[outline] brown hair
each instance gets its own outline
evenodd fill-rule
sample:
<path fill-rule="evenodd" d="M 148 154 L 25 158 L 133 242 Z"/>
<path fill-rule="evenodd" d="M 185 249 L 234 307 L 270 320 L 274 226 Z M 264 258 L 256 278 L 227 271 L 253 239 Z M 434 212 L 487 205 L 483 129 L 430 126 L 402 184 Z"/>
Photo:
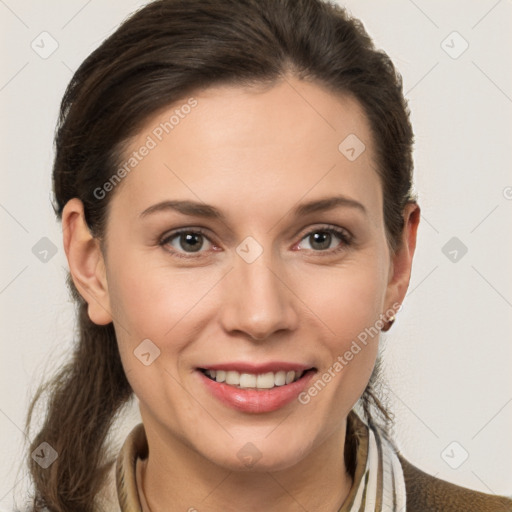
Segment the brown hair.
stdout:
<path fill-rule="evenodd" d="M 388 56 L 375 48 L 361 23 L 349 17 L 340 6 L 319 0 L 156 0 L 132 15 L 85 60 L 71 79 L 62 101 L 55 139 L 56 151 L 53 172 L 56 216 L 60 219 L 64 205 L 72 198 L 78 198 L 84 203 L 85 217 L 92 234 L 102 242 L 111 194 L 100 200 L 93 192 L 110 179 L 120 164 L 124 144 L 154 114 L 188 95 L 213 85 L 224 84 L 248 86 L 264 83 L 273 84 L 288 73 L 321 84 L 333 92 L 349 94 L 358 100 L 370 122 L 377 156 L 377 170 L 383 183 L 385 227 L 390 250 L 399 248 L 404 224 L 403 209 L 412 200 L 412 151 L 413 135 L 400 77 Z M 78 338 L 71 360 L 52 380 L 39 390 L 30 408 L 27 425 L 32 423 L 36 404 L 47 396 L 46 413 L 42 427 L 32 442 L 30 452 L 45 440 L 60 454 L 50 467 L 43 469 L 29 457 L 35 492 L 34 510 L 86 512 L 95 510 L 95 500 L 112 462 L 101 456 L 113 421 L 132 394 L 121 364 L 113 325 L 100 326 L 92 323 L 87 314 L 87 305 L 68 276 L 68 284 L 78 308 Z M 379 361 L 360 401 L 368 421 L 374 422 L 372 408 L 383 418 L 384 426 L 391 423 L 391 417 L 373 389 L 378 380 Z"/>

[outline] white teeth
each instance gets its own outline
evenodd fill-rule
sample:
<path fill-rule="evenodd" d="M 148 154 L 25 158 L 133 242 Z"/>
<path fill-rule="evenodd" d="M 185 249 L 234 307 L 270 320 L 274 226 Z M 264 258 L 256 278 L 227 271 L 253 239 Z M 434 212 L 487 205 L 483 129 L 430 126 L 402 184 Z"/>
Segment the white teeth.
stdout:
<path fill-rule="evenodd" d="M 209 376 L 214 379 L 216 378 L 216 373 L 218 373 L 214 370 L 206 370 L 205 373 Z"/>
<path fill-rule="evenodd" d="M 240 375 L 238 372 L 234 371 L 227 371 L 225 380 L 226 384 L 233 385 L 239 385 L 240 383 Z"/>
<path fill-rule="evenodd" d="M 275 377 L 274 373 L 270 372 L 269 373 L 263 374 L 258 375 L 257 378 L 256 386 L 257 388 L 266 389 L 270 389 L 274 387 L 275 383 Z"/>
<path fill-rule="evenodd" d="M 269 372 L 262 374 L 239 373 L 235 371 L 213 370 L 206 370 L 205 374 L 220 383 L 224 382 L 229 385 L 242 388 L 271 389 L 276 386 L 281 386 L 292 383 L 302 377 L 304 371 L 287 371 Z"/>
<path fill-rule="evenodd" d="M 275 385 L 277 386 L 281 386 L 286 384 L 286 372 L 284 371 L 280 371 L 275 374 Z"/>
<path fill-rule="evenodd" d="M 252 388 L 256 387 L 257 377 L 256 375 L 252 374 L 245 373 L 240 375 L 240 377 L 239 384 L 241 388 Z"/>

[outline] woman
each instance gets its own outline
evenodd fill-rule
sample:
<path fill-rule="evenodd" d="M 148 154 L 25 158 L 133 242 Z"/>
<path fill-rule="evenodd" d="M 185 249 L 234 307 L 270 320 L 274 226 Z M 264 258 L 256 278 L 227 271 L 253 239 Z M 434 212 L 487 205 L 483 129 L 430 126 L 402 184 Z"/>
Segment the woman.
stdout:
<path fill-rule="evenodd" d="M 388 433 L 391 417 L 377 397 L 379 334 L 390 329 L 409 284 L 420 210 L 412 192 L 412 131 L 399 77 L 387 55 L 376 50 L 361 25 L 338 7 L 316 0 L 156 0 L 132 16 L 85 61 L 74 76 L 63 99 L 57 135 L 54 171 L 55 210 L 63 225 L 64 246 L 70 269 L 69 284 L 79 310 L 79 339 L 72 360 L 50 384 L 47 417 L 30 450 L 46 462 L 30 457 L 35 490 L 34 510 L 68 511 L 197 510 L 431 511 L 512 510 L 512 500 L 465 489 L 422 473 L 399 454 Z M 139 401 L 142 423 L 133 430 L 114 461 L 107 447 L 112 423 L 134 394 Z"/>

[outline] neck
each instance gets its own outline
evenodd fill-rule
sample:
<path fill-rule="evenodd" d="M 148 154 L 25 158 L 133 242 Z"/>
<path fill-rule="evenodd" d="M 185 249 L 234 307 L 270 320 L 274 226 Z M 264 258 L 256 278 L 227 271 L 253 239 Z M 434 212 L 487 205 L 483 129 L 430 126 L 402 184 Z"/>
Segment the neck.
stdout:
<path fill-rule="evenodd" d="M 151 436 L 151 430 L 146 429 L 150 455 L 141 465 L 141 484 L 149 509 L 142 512 L 158 512 L 169 511 L 169 503 L 173 510 L 194 511 L 200 512 L 204 510 L 228 512 L 239 511 L 242 503 L 244 511 L 253 512 L 264 510 L 269 512 L 314 510 L 321 512 L 337 512 L 345 500 L 352 485 L 352 477 L 345 468 L 344 451 L 346 420 L 337 430 L 297 464 L 285 470 L 260 472 L 234 472 L 216 465 L 179 441 L 162 443 L 160 436 Z"/>

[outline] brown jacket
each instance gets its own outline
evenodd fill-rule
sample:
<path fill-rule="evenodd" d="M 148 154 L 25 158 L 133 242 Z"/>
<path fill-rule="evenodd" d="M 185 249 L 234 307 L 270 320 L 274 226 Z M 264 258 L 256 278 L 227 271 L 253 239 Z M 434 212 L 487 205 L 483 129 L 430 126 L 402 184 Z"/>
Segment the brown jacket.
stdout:
<path fill-rule="evenodd" d="M 512 512 L 512 500 L 504 497 L 477 492 L 434 477 L 415 467 L 401 456 L 399 456 L 404 474 L 407 494 L 407 512 Z"/>
<path fill-rule="evenodd" d="M 404 474 L 407 498 L 407 512 L 512 512 L 512 499 L 471 490 L 436 478 L 418 469 L 399 454 L 399 458 Z M 147 455 L 147 443 L 143 426 L 139 424 L 128 436 L 119 454 L 116 467 L 116 480 L 117 496 L 112 493 L 109 501 L 103 501 L 104 510 L 127 512 L 142 512 L 136 484 L 137 461 Z M 366 463 L 368 444 L 368 429 L 356 415 L 350 415 L 347 427 L 347 439 L 352 439 L 354 451 L 353 485 L 339 512 L 349 512 L 356 495 L 358 486 L 361 481 Z M 243 512 L 242 506 L 239 512 Z"/>

